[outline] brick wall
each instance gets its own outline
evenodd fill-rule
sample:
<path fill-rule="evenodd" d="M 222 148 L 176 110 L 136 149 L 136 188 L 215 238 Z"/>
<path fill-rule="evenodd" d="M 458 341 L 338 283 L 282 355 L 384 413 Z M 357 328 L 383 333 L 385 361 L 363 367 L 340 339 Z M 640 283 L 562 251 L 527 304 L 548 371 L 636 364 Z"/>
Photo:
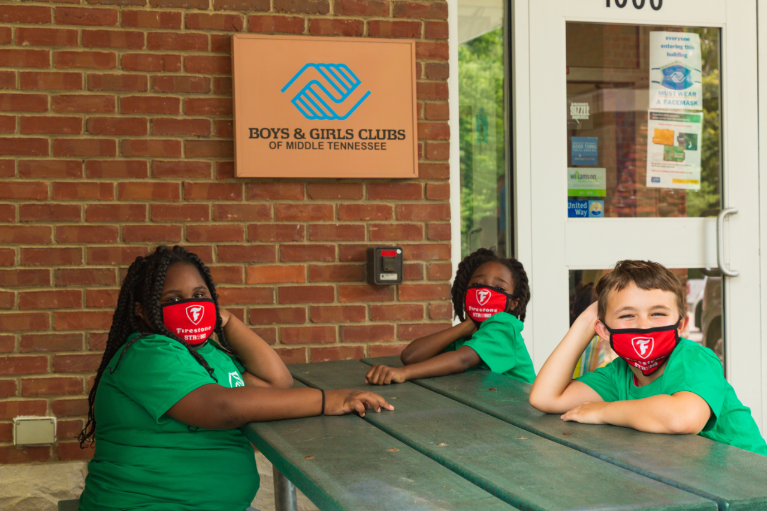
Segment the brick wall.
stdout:
<path fill-rule="evenodd" d="M 287 363 L 395 354 L 410 340 L 449 325 L 450 232 L 448 199 L 447 4 L 441 1 L 421 2 L 378 0 L 147 0 L 34 0 L 0 5 L 0 354 L 0 463 L 85 459 L 93 454 L 74 442 L 87 411 L 86 395 L 101 356 L 124 269 L 136 258 L 161 243 L 186 245 L 210 264 L 223 303 L 275 347 Z M 233 161 L 230 39 L 235 31 L 335 36 L 417 38 L 420 180 L 259 180 L 233 179 Z M 405 283 L 397 287 L 371 287 L 365 283 L 367 246 L 401 244 L 405 248 Z M 18 449 L 12 445 L 11 419 L 17 415 L 57 415 L 59 441 L 55 446 Z"/>

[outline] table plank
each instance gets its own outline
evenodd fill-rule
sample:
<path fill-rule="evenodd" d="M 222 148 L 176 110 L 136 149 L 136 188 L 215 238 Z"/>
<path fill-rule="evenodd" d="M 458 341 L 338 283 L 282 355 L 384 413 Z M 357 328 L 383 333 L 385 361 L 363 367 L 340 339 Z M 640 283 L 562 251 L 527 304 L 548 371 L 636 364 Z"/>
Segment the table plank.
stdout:
<path fill-rule="evenodd" d="M 524 429 L 637 473 L 716 501 L 722 511 L 755 510 L 767 510 L 767 457 L 761 456 L 695 435 L 670 435 L 643 433 L 632 429 L 563 422 L 558 415 L 543 414 L 530 406 L 528 400 L 530 385 L 505 376 L 482 370 L 473 370 L 463 374 L 419 380 L 415 383 Z M 368 364 L 402 365 L 397 356 L 362 360 Z"/>
<path fill-rule="evenodd" d="M 327 416 L 248 424 L 242 431 L 258 449 L 322 511 L 412 510 L 421 511 L 486 509 L 492 511 L 520 511 L 511 506 L 365 421 L 354 415 L 332 417 Z M 297 382 L 296 387 L 304 386 Z"/>
<path fill-rule="evenodd" d="M 505 501 L 522 509 L 547 510 L 598 509 L 717 510 L 714 502 L 671 487 L 535 435 L 448 398 L 410 383 L 373 388 L 396 406 L 393 412 L 367 413 L 365 419 L 390 435 L 421 452 Z M 289 366 L 294 377 L 313 387 L 371 389 L 363 380 L 369 367 L 356 360 Z"/>

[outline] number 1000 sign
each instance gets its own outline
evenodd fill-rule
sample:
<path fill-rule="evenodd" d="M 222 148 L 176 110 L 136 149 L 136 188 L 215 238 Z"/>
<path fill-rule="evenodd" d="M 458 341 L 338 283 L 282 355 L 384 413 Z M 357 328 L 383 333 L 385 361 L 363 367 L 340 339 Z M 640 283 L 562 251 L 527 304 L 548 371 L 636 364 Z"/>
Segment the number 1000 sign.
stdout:
<path fill-rule="evenodd" d="M 649 0 L 649 3 L 652 9 L 657 11 L 661 9 L 664 0 Z M 646 0 L 632 0 L 633 6 L 637 9 L 641 9 L 645 7 Z M 615 5 L 619 8 L 623 8 L 627 6 L 628 0 L 615 0 Z M 606 0 L 606 7 L 611 8 L 611 0 Z"/>

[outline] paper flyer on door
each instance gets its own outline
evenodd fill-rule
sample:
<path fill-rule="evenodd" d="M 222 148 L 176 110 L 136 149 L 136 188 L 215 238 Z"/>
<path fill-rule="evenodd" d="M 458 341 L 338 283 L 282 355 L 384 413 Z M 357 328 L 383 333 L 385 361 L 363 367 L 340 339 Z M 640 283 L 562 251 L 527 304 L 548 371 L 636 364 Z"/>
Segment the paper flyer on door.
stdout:
<path fill-rule="evenodd" d="M 650 74 L 649 109 L 702 110 L 701 55 L 700 35 L 694 33 L 658 31 L 650 33 Z"/>
<path fill-rule="evenodd" d="M 701 142 L 703 113 L 666 112 L 650 111 L 648 115 L 648 146 L 646 187 L 673 188 L 695 190 L 700 190 L 701 168 Z"/>

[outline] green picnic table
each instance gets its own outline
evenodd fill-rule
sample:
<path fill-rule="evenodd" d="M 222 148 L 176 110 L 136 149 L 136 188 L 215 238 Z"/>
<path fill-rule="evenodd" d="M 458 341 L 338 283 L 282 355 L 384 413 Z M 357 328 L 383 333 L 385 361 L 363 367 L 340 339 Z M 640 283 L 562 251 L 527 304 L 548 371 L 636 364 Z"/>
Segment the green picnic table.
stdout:
<path fill-rule="evenodd" d="M 322 510 L 498 510 L 579 510 L 583 509 L 658 510 L 767 510 L 767 458 L 691 435 L 683 436 L 653 435 L 611 426 L 590 426 L 563 422 L 556 416 L 541 414 L 527 404 L 529 385 L 481 369 L 462 374 L 386 386 L 368 386 L 363 378 L 372 363 L 400 365 L 397 357 L 328 362 L 288 366 L 297 384 L 323 389 L 344 388 L 376 391 L 396 407 L 394 411 L 368 412 L 364 419 L 354 415 L 312 418 L 248 424 L 243 430 L 254 445 L 274 464 L 277 511 L 295 510 L 294 484 Z"/>

